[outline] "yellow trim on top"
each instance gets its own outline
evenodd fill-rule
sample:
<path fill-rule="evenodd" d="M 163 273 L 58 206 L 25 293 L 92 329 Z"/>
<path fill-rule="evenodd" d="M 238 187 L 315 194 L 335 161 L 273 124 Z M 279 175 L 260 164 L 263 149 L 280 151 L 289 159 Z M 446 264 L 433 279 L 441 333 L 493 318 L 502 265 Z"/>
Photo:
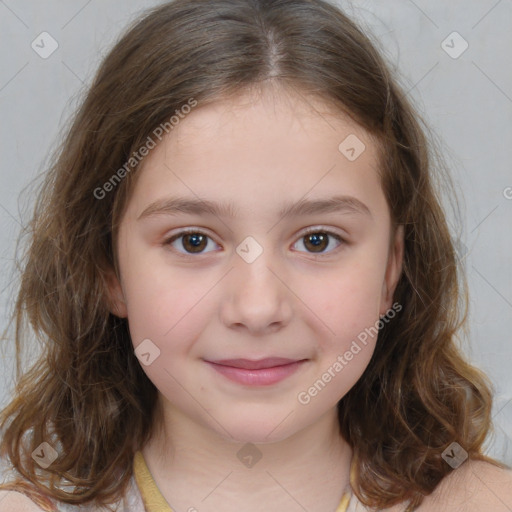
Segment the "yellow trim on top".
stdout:
<path fill-rule="evenodd" d="M 158 488 L 146 464 L 145 460 L 141 451 L 137 451 L 134 456 L 134 461 L 133 466 L 135 479 L 141 495 L 145 508 L 147 512 L 173 512 Z M 350 501 L 350 494 L 345 492 L 335 512 L 346 512 Z"/>
<path fill-rule="evenodd" d="M 139 489 L 145 508 L 147 512 L 173 512 L 158 488 L 146 464 L 145 460 L 141 451 L 136 451 L 134 458 L 134 473 L 137 485 Z"/>
<path fill-rule="evenodd" d="M 350 495 L 346 492 L 345 492 L 342 497 L 341 501 L 337 508 L 335 512 L 346 512 L 347 509 L 350 501 Z"/>

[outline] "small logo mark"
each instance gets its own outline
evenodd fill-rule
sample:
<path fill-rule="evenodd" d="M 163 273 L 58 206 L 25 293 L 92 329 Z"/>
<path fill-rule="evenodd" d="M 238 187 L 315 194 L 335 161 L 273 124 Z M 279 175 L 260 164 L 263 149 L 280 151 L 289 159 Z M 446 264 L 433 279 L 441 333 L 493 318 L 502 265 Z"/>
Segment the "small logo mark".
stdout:
<path fill-rule="evenodd" d="M 453 59 L 457 59 L 468 49 L 469 45 L 468 42 L 457 32 L 455 31 L 450 34 L 443 40 L 441 44 L 441 48 Z"/>
<path fill-rule="evenodd" d="M 151 365 L 160 355 L 160 350 L 157 345 L 153 343 L 150 339 L 144 339 L 137 347 L 135 350 L 135 353 L 140 362 L 145 366 Z"/>
<path fill-rule="evenodd" d="M 41 58 L 46 59 L 48 58 L 56 51 L 59 46 L 58 42 L 47 32 L 45 31 L 41 33 L 32 41 L 31 46 L 32 48 Z"/>
<path fill-rule="evenodd" d="M 247 443 L 237 452 L 237 456 L 241 463 L 245 465 L 247 468 L 251 468 L 255 466 L 258 461 L 262 459 L 262 453 L 253 443 Z"/>
<path fill-rule="evenodd" d="M 33 451 L 31 455 L 38 465 L 45 469 L 49 467 L 58 457 L 58 453 L 48 442 L 43 442 Z"/>
<path fill-rule="evenodd" d="M 468 453 L 456 442 L 452 442 L 442 453 L 442 457 L 451 467 L 455 469 L 459 467 L 468 457 Z"/>
<path fill-rule="evenodd" d="M 512 186 L 508 186 L 510 187 L 506 187 L 503 191 L 503 196 L 508 200 L 512 200 Z"/>
<path fill-rule="evenodd" d="M 263 248 L 252 236 L 248 236 L 237 246 L 236 251 L 242 259 L 248 263 L 254 262 L 263 252 Z"/>
<path fill-rule="evenodd" d="M 350 161 L 354 161 L 365 151 L 366 147 L 364 143 L 354 134 L 350 134 L 342 141 L 338 147 L 339 151 Z"/>

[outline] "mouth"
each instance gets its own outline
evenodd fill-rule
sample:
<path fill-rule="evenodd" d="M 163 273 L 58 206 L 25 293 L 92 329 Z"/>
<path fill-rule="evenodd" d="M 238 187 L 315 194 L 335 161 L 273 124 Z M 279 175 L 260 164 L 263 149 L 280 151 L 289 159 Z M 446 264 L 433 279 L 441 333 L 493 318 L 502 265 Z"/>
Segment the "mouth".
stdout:
<path fill-rule="evenodd" d="M 271 357 L 258 360 L 240 359 L 228 359 L 213 361 L 204 361 L 216 371 L 228 379 L 237 383 L 250 386 L 266 386 L 274 384 L 283 380 L 290 376 L 308 361 L 307 359 L 292 359 L 277 357 Z"/>
<path fill-rule="evenodd" d="M 281 366 L 290 364 L 300 361 L 295 359 L 290 359 L 278 357 L 271 357 L 258 360 L 242 359 L 229 359 L 213 361 L 208 361 L 214 364 L 249 370 L 256 370 Z"/>

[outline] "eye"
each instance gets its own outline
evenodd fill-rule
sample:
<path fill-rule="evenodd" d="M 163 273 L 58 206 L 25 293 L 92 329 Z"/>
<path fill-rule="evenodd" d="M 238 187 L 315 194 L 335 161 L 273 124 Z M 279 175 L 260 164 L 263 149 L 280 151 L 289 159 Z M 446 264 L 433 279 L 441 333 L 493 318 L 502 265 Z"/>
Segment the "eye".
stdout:
<path fill-rule="evenodd" d="M 203 250 L 208 246 L 208 240 L 212 240 L 209 236 L 202 232 L 197 230 L 185 230 L 174 235 L 170 238 L 164 241 L 163 245 L 171 245 L 181 253 L 184 254 L 201 254 L 205 252 L 212 252 Z M 174 244 L 176 241 L 186 251 L 184 252 L 180 251 Z"/>
<path fill-rule="evenodd" d="M 343 238 L 337 234 L 331 231 L 316 227 L 309 230 L 301 236 L 301 237 L 296 243 L 303 242 L 304 247 L 310 252 L 314 254 L 322 254 L 326 252 L 331 252 L 334 250 L 325 251 L 326 248 L 330 246 L 330 239 L 335 238 L 339 243 L 338 247 L 345 242 Z"/>
<path fill-rule="evenodd" d="M 178 232 L 163 242 L 164 246 L 170 245 L 180 253 L 184 255 L 202 254 L 211 251 L 204 250 L 209 246 L 208 241 L 212 241 L 214 245 L 218 245 L 205 233 L 194 229 L 189 229 Z M 316 227 L 311 229 L 304 233 L 294 245 L 304 241 L 303 244 L 307 251 L 314 254 L 323 254 L 327 252 L 331 252 L 342 244 L 347 242 L 339 235 L 326 229 Z M 331 239 L 338 240 L 338 246 L 326 251 L 328 247 L 332 246 Z M 175 244 L 181 246 L 182 251 Z"/>

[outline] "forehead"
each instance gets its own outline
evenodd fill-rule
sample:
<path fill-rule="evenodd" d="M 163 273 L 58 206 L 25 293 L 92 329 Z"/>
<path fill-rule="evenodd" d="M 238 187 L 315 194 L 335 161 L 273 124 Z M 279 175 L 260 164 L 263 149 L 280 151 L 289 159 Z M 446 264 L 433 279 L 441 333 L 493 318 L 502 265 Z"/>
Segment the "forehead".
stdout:
<path fill-rule="evenodd" d="M 282 203 L 285 198 L 298 200 L 307 195 L 335 193 L 357 196 L 366 194 L 368 201 L 375 202 L 375 196 L 381 191 L 377 141 L 370 134 L 341 111 L 311 95 L 273 89 L 264 93 L 252 91 L 205 105 L 200 104 L 182 119 L 145 159 L 139 173 L 135 193 L 140 215 L 144 200 L 160 198 L 172 192 L 197 198 L 233 199 L 230 203 L 239 203 L 248 207 L 259 201 Z"/>
<path fill-rule="evenodd" d="M 288 136 L 302 132 L 309 133 L 311 140 L 318 143 L 315 133 L 324 135 L 328 132 L 335 132 L 339 135 L 343 132 L 358 134 L 363 138 L 372 139 L 372 144 L 377 142 L 366 130 L 346 113 L 341 105 L 337 106 L 333 102 L 299 89 L 287 87 L 268 86 L 249 89 L 203 105 L 199 104 L 191 113 L 185 116 L 166 138 L 168 143 L 185 146 L 198 137 L 205 139 L 209 136 L 222 136 L 230 133 L 239 139 L 241 135 L 246 139 L 248 134 L 259 135 L 263 140 L 267 134 L 267 140 L 276 136 L 275 143 L 283 144 Z M 241 134 L 236 130 L 243 126 L 247 131 Z"/>

